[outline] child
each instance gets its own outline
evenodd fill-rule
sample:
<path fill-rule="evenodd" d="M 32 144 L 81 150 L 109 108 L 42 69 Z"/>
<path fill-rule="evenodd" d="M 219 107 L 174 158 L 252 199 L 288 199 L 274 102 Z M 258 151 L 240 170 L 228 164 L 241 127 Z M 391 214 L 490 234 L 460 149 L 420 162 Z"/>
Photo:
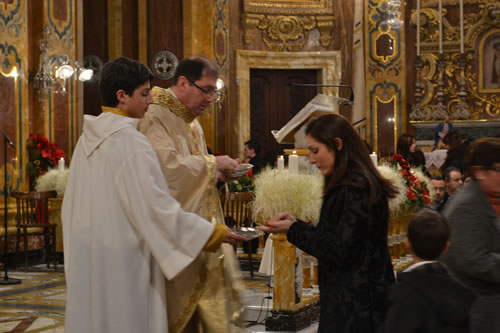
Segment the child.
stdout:
<path fill-rule="evenodd" d="M 446 219 L 438 213 L 429 209 L 424 209 L 413 216 L 410 221 L 405 244 L 414 259 L 414 264 L 398 275 L 398 282 L 392 289 L 389 296 L 390 306 L 387 314 L 386 321 L 380 331 L 385 333 L 392 332 L 402 333 L 409 332 L 440 332 L 469 332 L 469 311 L 476 297 L 473 292 L 463 286 L 450 276 L 445 266 L 437 261 L 440 255 L 446 252 L 449 246 L 450 228 Z"/>

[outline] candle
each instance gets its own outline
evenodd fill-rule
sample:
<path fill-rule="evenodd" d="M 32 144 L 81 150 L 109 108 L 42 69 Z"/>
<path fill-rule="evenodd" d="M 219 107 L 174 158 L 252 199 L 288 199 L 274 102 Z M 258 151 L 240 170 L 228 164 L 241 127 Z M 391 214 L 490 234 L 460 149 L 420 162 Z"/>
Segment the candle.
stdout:
<path fill-rule="evenodd" d="M 374 152 L 373 151 L 370 155 L 370 157 L 375 167 L 377 167 L 378 162 L 377 158 L 377 154 Z"/>
<path fill-rule="evenodd" d="M 277 162 L 277 168 L 279 172 L 285 171 L 284 170 L 284 158 L 282 155 L 278 157 Z"/>
<path fill-rule="evenodd" d="M 58 170 L 60 171 L 64 171 L 65 165 L 65 163 L 64 158 L 62 158 L 58 160 Z"/>
<path fill-rule="evenodd" d="M 463 54 L 464 54 L 464 18 L 463 7 L 464 5 L 463 0 L 461 0 L 459 1 L 460 7 L 460 53 Z"/>
<path fill-rule="evenodd" d="M 296 151 L 293 151 L 293 154 L 289 156 L 288 165 L 289 172 L 292 174 L 298 174 L 299 172 L 299 157 L 300 156 L 296 155 Z"/>
<path fill-rule="evenodd" d="M 439 0 L 438 5 L 439 23 L 439 54 L 441 54 L 443 53 L 442 40 L 442 33 L 443 35 L 442 26 L 442 0 Z"/>
<path fill-rule="evenodd" d="M 416 38 L 417 56 L 420 56 L 420 1 L 422 0 L 417 0 L 417 6 L 416 15 L 417 13 L 416 22 L 417 30 L 416 34 Z"/>

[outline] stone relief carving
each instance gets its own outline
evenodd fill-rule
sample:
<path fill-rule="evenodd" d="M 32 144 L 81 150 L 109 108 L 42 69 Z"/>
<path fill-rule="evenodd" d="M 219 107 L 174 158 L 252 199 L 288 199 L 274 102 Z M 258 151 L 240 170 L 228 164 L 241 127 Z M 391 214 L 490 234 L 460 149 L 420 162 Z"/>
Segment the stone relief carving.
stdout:
<path fill-rule="evenodd" d="M 334 19 L 333 12 L 333 0 L 314 0 L 292 1 L 283 1 L 245 0 L 243 8 L 242 23 L 244 30 L 244 41 L 247 45 L 253 43 L 255 39 L 255 33 L 257 29 L 261 30 L 263 41 L 270 50 L 277 51 L 300 51 L 306 43 L 309 35 L 309 31 L 317 28 L 320 33 L 320 43 L 323 47 L 327 47 L 332 42 L 332 36 Z"/>

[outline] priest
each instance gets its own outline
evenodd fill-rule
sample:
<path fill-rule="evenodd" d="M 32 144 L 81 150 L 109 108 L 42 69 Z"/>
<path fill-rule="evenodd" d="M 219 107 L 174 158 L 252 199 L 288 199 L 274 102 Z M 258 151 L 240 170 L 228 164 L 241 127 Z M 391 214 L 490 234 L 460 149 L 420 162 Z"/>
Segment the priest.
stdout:
<path fill-rule="evenodd" d="M 220 170 L 231 170 L 240 162 L 227 156 L 214 156 L 208 153 L 203 131 L 197 119 L 216 98 L 216 82 L 219 74 L 215 65 L 204 56 L 194 56 L 181 61 L 175 71 L 172 88 L 166 89 L 156 87 L 152 88 L 153 102 L 149 107 L 147 114 L 138 124 L 138 128 L 150 141 L 159 158 L 162 170 L 172 194 L 181 204 L 184 209 L 207 219 L 215 225 L 225 224 L 216 185 L 217 180 L 225 180 Z M 241 285 L 239 278 L 240 274 L 232 247 L 223 245 L 218 253 L 205 253 L 176 278 L 167 282 L 167 296 L 169 308 L 169 333 L 192 332 L 201 327 L 203 332 L 211 333 L 230 332 L 231 319 L 237 318 L 242 308 L 240 297 Z"/>

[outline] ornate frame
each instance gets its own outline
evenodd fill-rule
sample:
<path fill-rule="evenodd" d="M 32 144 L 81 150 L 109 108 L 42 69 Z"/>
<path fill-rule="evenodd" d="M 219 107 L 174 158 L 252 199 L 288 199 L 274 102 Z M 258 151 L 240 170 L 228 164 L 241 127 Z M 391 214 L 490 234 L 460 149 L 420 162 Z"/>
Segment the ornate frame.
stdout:
<path fill-rule="evenodd" d="M 236 121 L 231 121 L 235 126 L 233 133 L 237 135 L 235 142 L 238 154 L 241 155 L 243 151 L 244 142 L 250 138 L 250 69 L 255 68 L 284 69 L 319 69 L 319 80 L 321 84 L 339 84 L 341 81 L 341 51 L 307 52 L 275 52 L 236 50 L 236 71 L 237 93 L 237 108 Z M 338 88 L 323 88 L 323 93 L 328 93 L 337 95 Z"/>
<path fill-rule="evenodd" d="M 484 78 L 485 72 L 485 59 L 486 55 L 484 49 L 490 46 L 496 42 L 500 42 L 500 29 L 491 30 L 481 38 L 479 45 L 479 77 L 478 82 L 479 92 L 484 93 L 500 93 L 500 86 L 497 88 L 484 88 L 485 76 Z"/>

